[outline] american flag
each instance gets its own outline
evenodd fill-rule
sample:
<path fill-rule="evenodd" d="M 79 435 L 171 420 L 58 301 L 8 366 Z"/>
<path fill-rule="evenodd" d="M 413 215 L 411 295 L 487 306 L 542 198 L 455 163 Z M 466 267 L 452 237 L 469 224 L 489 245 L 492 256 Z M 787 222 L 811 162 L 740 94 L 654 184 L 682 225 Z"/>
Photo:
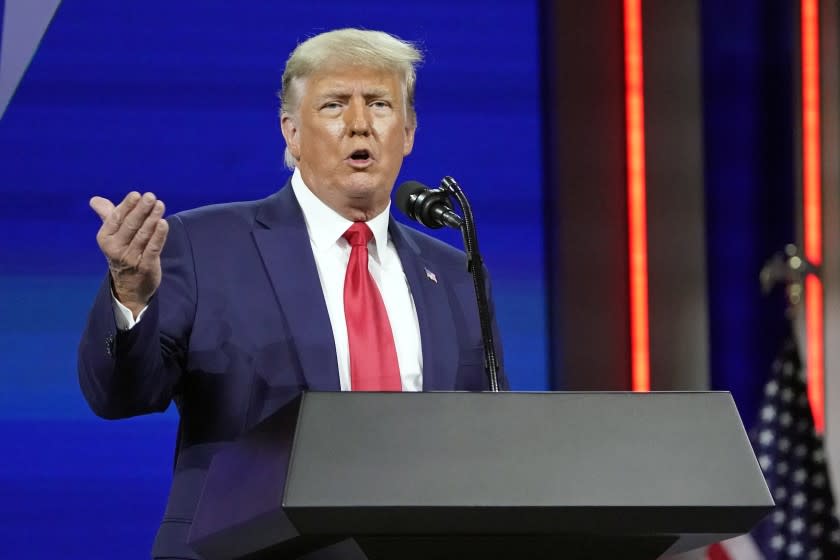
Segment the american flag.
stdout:
<path fill-rule="evenodd" d="M 816 432 L 808 401 L 805 377 L 795 339 L 791 336 L 786 341 L 780 354 L 772 366 L 772 374 L 765 387 L 757 425 L 751 435 L 753 447 L 776 504 L 775 509 L 748 535 L 713 545 L 706 552 L 708 560 L 773 560 L 792 559 L 815 560 L 840 560 L 840 525 L 834 511 L 834 502 L 829 481 L 822 438 Z"/>

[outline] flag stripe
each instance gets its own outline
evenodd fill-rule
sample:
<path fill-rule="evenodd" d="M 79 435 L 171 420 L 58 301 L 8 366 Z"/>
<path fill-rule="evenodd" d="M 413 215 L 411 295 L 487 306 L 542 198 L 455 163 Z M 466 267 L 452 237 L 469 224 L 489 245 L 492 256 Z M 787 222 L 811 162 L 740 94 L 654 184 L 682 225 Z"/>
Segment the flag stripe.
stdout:
<path fill-rule="evenodd" d="M 707 555 L 708 560 L 733 560 L 727 553 L 723 546 L 719 543 L 715 543 L 708 548 Z"/>
<path fill-rule="evenodd" d="M 743 535 L 738 537 L 726 540 L 719 544 L 726 554 L 723 558 L 734 560 L 764 560 L 764 558 L 752 537 L 749 535 Z"/>

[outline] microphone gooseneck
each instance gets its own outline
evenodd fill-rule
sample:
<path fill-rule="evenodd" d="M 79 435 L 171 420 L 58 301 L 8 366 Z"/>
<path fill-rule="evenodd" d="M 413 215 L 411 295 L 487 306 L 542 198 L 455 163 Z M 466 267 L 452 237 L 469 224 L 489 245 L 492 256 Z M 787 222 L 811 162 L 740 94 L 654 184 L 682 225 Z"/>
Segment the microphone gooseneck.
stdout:
<path fill-rule="evenodd" d="M 484 349 L 485 367 L 488 377 L 491 392 L 499 392 L 498 377 L 498 363 L 495 346 L 486 288 L 485 270 L 478 246 L 478 242 L 472 210 L 470 204 L 458 183 L 450 176 L 445 176 L 441 182 L 441 189 L 455 197 L 463 214 L 462 235 L 467 256 L 467 267 L 472 276 L 477 303 Z"/>

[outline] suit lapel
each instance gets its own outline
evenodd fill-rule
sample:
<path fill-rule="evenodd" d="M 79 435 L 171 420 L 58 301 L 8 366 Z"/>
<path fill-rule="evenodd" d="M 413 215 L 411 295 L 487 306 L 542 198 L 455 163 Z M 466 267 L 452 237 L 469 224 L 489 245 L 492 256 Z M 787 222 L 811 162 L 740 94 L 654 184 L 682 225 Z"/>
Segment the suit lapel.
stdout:
<path fill-rule="evenodd" d="M 281 309 L 287 320 L 308 388 L 315 391 L 340 391 L 340 386 L 335 347 L 332 329 L 315 262 L 302 213 L 289 182 L 283 189 L 263 202 L 257 213 L 257 224 L 253 232 L 255 240 Z"/>
<path fill-rule="evenodd" d="M 392 218 L 389 225 L 389 231 L 400 259 L 414 302 L 417 313 L 420 331 L 423 362 L 423 391 L 455 390 L 458 352 L 454 321 L 449 303 L 449 292 L 451 288 L 446 285 L 446 278 L 436 266 L 422 255 L 419 248 L 406 232 L 407 227 L 398 223 Z"/>

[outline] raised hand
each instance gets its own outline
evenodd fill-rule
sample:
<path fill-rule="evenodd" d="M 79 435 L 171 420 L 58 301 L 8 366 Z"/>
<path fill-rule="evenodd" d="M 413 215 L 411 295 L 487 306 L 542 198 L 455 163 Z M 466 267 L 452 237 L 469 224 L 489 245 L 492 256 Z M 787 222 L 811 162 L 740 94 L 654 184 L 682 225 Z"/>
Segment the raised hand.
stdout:
<path fill-rule="evenodd" d="M 168 233 L 168 223 L 162 219 L 165 208 L 164 203 L 148 192 L 141 196 L 139 192 L 130 192 L 116 207 L 107 199 L 96 196 L 90 199 L 90 205 L 103 221 L 96 237 L 98 245 L 107 259 L 115 295 L 120 302 L 131 310 L 135 318 L 146 305 L 159 286 L 162 275 L 160 255 Z"/>

